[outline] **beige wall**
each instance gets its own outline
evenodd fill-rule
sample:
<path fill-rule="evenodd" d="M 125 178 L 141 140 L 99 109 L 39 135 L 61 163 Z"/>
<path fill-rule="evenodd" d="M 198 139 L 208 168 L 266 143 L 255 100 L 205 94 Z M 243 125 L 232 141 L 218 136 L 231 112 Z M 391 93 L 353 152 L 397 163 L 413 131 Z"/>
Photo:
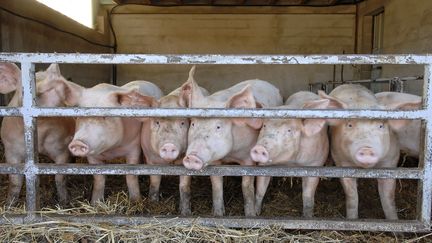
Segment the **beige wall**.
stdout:
<path fill-rule="evenodd" d="M 359 9 L 360 15 L 367 15 L 377 9 L 384 8 L 384 24 L 383 53 L 388 54 L 419 54 L 432 53 L 432 1 L 428 0 L 417 0 L 413 1 L 401 0 L 369 0 L 359 5 Z M 423 75 L 423 66 L 419 65 L 384 65 L 381 77 L 412 76 Z M 414 81 L 407 84 L 406 92 L 417 94 L 421 94 L 422 90 L 422 81 Z M 361 40 L 359 42 L 360 53 L 368 52 L 360 49 L 368 43 L 362 45 Z"/>
<path fill-rule="evenodd" d="M 31 21 L 20 18 L 0 10 L 1 50 L 5 52 L 70 52 L 93 53 L 109 53 L 112 51 L 108 48 L 96 46 L 78 38 Z M 40 20 L 47 23 L 54 25 L 59 28 L 77 34 L 97 43 L 109 44 L 109 36 L 101 34 L 91 29 L 89 29 L 43 5 L 31 0 L 1 0 L 0 5 L 3 7 L 22 15 Z M 110 82 L 111 76 L 111 69 L 110 65 L 65 65 L 60 65 L 62 73 L 66 78 L 70 78 L 74 81 L 86 86 L 90 86 L 100 82 Z M 43 68 L 47 65 L 37 65 L 37 69 Z"/>
<path fill-rule="evenodd" d="M 261 10 L 261 12 L 245 12 L 240 9 L 238 13 L 203 14 L 199 13 L 183 14 L 172 12 L 167 14 L 132 12 L 137 10 L 129 6 L 127 11 L 119 8 L 122 14 L 115 14 L 113 21 L 119 44 L 118 53 L 163 53 L 186 54 L 298 54 L 329 54 L 354 53 L 354 36 L 355 16 L 353 7 L 342 13 L 338 13 L 328 10 L 314 14 L 284 13 L 274 13 L 270 10 Z M 197 81 L 212 92 L 222 89 L 243 80 L 258 78 L 270 81 L 279 87 L 285 97 L 294 92 L 307 89 L 309 82 L 332 80 L 333 66 L 289 65 L 199 65 L 197 69 Z M 134 65 L 121 65 L 119 69 L 119 79 L 123 82 L 136 79 L 143 79 L 155 82 L 165 91 L 173 90 L 186 80 L 190 66 Z M 349 79 L 352 75 L 350 69 L 346 66 L 344 78 Z"/>

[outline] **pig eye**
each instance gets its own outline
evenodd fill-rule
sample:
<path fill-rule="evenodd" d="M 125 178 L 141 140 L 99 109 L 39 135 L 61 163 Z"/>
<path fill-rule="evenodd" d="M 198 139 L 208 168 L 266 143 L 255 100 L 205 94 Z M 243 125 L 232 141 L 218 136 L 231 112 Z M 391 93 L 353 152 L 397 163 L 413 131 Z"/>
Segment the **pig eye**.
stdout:
<path fill-rule="evenodd" d="M 352 128 L 354 126 L 350 123 L 349 123 L 346 125 L 350 128 Z"/>
<path fill-rule="evenodd" d="M 159 121 L 158 121 L 156 121 L 156 125 L 158 125 L 159 127 L 160 123 Z"/>
<path fill-rule="evenodd" d="M 287 132 L 290 133 L 291 133 L 291 129 L 288 129 Z"/>
<path fill-rule="evenodd" d="M 183 122 L 181 122 L 181 126 L 182 126 L 186 123 Z"/>
<path fill-rule="evenodd" d="M 267 126 L 265 124 L 261 127 L 265 128 Z"/>
<path fill-rule="evenodd" d="M 384 124 L 380 124 L 379 127 L 380 129 L 384 128 Z"/>
<path fill-rule="evenodd" d="M 218 126 L 216 127 L 218 131 L 221 127 L 219 126 Z"/>
<path fill-rule="evenodd" d="M 191 126 L 194 127 L 194 123 L 191 123 Z"/>

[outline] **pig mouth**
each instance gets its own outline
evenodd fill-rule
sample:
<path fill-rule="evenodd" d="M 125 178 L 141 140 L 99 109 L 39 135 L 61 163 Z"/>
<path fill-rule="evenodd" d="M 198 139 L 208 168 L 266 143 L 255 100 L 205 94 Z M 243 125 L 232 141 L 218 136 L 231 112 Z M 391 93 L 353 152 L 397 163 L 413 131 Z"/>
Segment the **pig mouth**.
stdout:
<path fill-rule="evenodd" d="M 197 154 L 198 153 L 190 153 L 186 155 L 183 160 L 183 165 L 188 169 L 198 171 L 203 169 L 206 165 L 203 161 Z"/>

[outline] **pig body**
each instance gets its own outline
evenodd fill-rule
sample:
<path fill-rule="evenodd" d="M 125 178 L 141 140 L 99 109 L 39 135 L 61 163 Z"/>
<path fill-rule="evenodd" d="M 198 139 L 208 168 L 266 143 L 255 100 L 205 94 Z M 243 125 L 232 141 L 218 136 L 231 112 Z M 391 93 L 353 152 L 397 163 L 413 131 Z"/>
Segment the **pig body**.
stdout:
<path fill-rule="evenodd" d="M 80 117 L 76 119 L 76 130 L 72 141 L 69 145 L 69 149 L 75 156 L 87 157 L 89 164 L 103 164 L 103 160 L 111 160 L 125 157 L 128 164 L 138 164 L 141 158 L 140 135 L 142 122 L 135 118 L 105 117 Z M 129 107 L 144 106 L 151 107 L 154 102 L 162 96 L 162 93 L 156 85 L 146 81 L 136 81 L 129 83 L 122 87 L 106 84 L 99 84 L 91 88 L 86 88 L 64 80 L 57 83 L 54 88 L 64 95 L 63 98 L 66 104 L 70 106 L 89 107 Z M 94 175 L 94 183 L 91 202 L 94 204 L 104 198 L 105 179 L 105 175 Z M 133 175 L 126 175 L 126 179 L 129 191 L 129 196 L 132 201 L 137 201 L 141 199 L 141 195 L 139 190 L 138 177 Z"/>
<path fill-rule="evenodd" d="M 328 155 L 329 145 L 327 131 L 327 126 L 325 126 L 325 120 L 319 119 L 280 119 L 269 119 L 264 121 L 258 139 L 257 143 L 250 152 L 251 158 L 261 166 L 281 165 L 290 166 L 324 166 Z M 301 109 L 305 107 L 310 108 L 319 108 L 320 103 L 309 103 L 320 100 L 319 96 L 313 93 L 301 91 L 294 94 L 289 97 L 283 106 L 276 107 L 279 109 Z M 306 177 L 302 178 L 303 196 L 303 216 L 312 218 L 313 214 L 315 192 L 319 182 L 319 177 Z M 255 207 L 258 215 L 261 213 L 262 202 L 271 178 L 272 177 L 257 177 Z"/>
<path fill-rule="evenodd" d="M 236 118 L 230 119 L 209 118 L 207 119 L 197 118 L 192 118 L 188 134 L 188 146 L 183 163 L 186 168 L 194 170 L 199 170 L 210 164 L 215 165 L 226 163 L 237 163 L 241 165 L 255 165 L 249 155 L 250 148 L 255 145 L 261 123 L 255 119 Z M 198 108 L 256 108 L 258 103 L 258 107 L 272 107 L 282 105 L 282 99 L 278 89 L 266 81 L 258 80 L 250 80 L 244 81 L 225 90 L 220 91 L 204 98 L 191 76 L 187 83 L 182 86 L 183 92 L 190 92 L 190 100 L 189 107 Z M 254 200 L 254 181 L 253 177 L 247 176 L 242 177 L 242 188 L 244 200 L 245 214 L 248 216 L 255 216 Z M 224 213 L 223 188 L 223 178 L 218 176 L 211 176 L 212 187 L 213 191 L 213 214 L 221 217 Z"/>
<path fill-rule="evenodd" d="M 393 131 L 399 129 L 407 121 L 399 120 L 366 120 L 362 119 L 350 120 L 330 119 L 331 131 L 331 153 L 336 165 L 344 167 L 377 168 L 387 168 L 396 167 L 399 159 L 399 146 L 397 138 Z M 380 105 L 374 94 L 363 86 L 348 84 L 339 86 L 328 95 L 320 91 L 320 96 L 328 100 L 331 108 L 354 109 L 383 109 L 384 107 Z M 395 201 L 395 188 L 396 184 L 394 179 L 378 179 L 378 188 L 383 209 L 387 219 L 398 219 L 397 215 Z M 346 203 L 347 217 L 353 219 L 358 218 L 358 204 L 357 181 L 355 178 L 341 178 L 342 185 L 344 189 L 346 197 Z M 403 103 L 398 107 L 409 106 L 413 104 L 409 103 Z"/>
<path fill-rule="evenodd" d="M 177 159 L 185 153 L 187 146 L 187 134 L 189 127 L 189 119 L 185 118 L 144 118 L 141 134 L 141 145 L 147 164 L 154 165 L 181 164 L 181 160 Z M 159 99 L 158 104 L 159 108 L 178 108 L 187 107 L 188 101 L 181 96 L 181 88 L 178 88 L 167 95 Z M 180 211 L 182 215 L 190 215 L 190 192 L 189 188 L 191 179 L 190 176 L 180 176 Z M 159 191 L 161 180 L 161 175 L 150 175 L 149 198 L 154 201 L 159 201 Z M 200 87 L 202 93 L 207 97 L 208 91 Z"/>
<path fill-rule="evenodd" d="M 41 117 L 37 119 L 37 134 L 38 142 L 37 146 L 38 152 L 47 156 L 57 164 L 65 164 L 69 162 L 70 158 L 70 154 L 67 147 L 72 138 L 74 131 L 74 122 L 72 118 L 62 117 Z M 25 157 L 24 126 L 23 121 L 21 117 L 4 117 L 1 127 L 1 138 L 5 148 L 5 154 L 6 162 L 10 164 L 19 164 L 24 163 Z M 14 95 L 7 107 L 18 107 L 22 105 L 22 90 L 20 72 L 19 68 L 13 64 L 0 64 L 1 73 L 0 83 L 0 93 L 7 93 L 16 90 Z M 60 73 L 58 66 L 54 64 L 50 66 L 47 70 L 36 73 L 37 97 L 37 105 L 41 107 L 53 107 L 62 105 L 56 92 L 50 91 L 40 95 L 40 86 L 53 80 L 63 78 Z M 9 176 L 10 183 L 8 191 L 7 204 L 12 204 L 19 196 L 23 182 L 23 175 L 10 175 Z M 66 187 L 65 175 L 55 175 L 57 192 L 60 204 L 66 204 L 68 201 L 68 195 Z"/>
<path fill-rule="evenodd" d="M 398 138 L 401 151 L 407 154 L 412 157 L 419 158 L 420 148 L 421 124 L 421 120 L 411 120 L 408 124 L 396 132 Z M 375 94 L 380 104 L 384 105 L 387 109 L 395 109 L 402 102 L 418 102 L 419 106 L 414 108 L 421 109 L 421 97 L 419 96 L 405 93 L 393 92 L 381 92 L 376 94 Z"/>

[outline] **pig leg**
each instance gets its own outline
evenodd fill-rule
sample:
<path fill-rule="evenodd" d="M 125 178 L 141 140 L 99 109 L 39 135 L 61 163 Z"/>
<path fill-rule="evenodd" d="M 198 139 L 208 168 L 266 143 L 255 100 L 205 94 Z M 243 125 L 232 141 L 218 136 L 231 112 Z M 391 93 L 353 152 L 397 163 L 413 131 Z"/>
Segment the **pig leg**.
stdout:
<path fill-rule="evenodd" d="M 190 188 L 191 182 L 191 176 L 180 176 L 179 190 L 180 192 L 180 214 L 184 216 L 191 215 L 191 202 L 190 204 L 191 196 L 191 192 Z"/>
<path fill-rule="evenodd" d="M 130 201 L 137 202 L 141 200 L 141 195 L 139 185 L 138 176 L 134 175 L 126 175 L 126 180 L 128 188 Z M 127 164 L 139 164 L 141 152 L 140 146 L 139 148 L 135 153 L 128 154 L 130 155 L 126 158 Z M 160 178 L 159 180 L 159 185 L 160 183 Z"/>
<path fill-rule="evenodd" d="M 150 179 L 149 194 L 150 200 L 157 202 L 159 201 L 159 192 L 161 180 L 162 176 L 158 175 L 150 175 Z"/>
<path fill-rule="evenodd" d="M 57 193 L 59 199 L 60 205 L 66 205 L 69 201 L 69 196 L 67 191 L 66 182 L 66 175 L 55 174 L 55 178 Z M 69 151 L 57 156 L 54 160 L 56 164 L 66 164 L 69 162 L 70 158 Z"/>
<path fill-rule="evenodd" d="M 242 188 L 244 200 L 244 208 L 245 216 L 256 216 L 255 203 L 255 196 L 254 179 L 256 179 L 252 176 L 243 176 L 242 179 Z M 252 166 L 256 164 L 251 160 L 247 160 L 240 163 L 240 164 L 244 166 Z"/>
<path fill-rule="evenodd" d="M 268 187 L 271 177 L 258 176 L 257 178 L 256 185 L 256 195 L 255 205 L 256 215 L 260 215 L 261 214 L 262 206 L 262 202 Z"/>
<path fill-rule="evenodd" d="M 395 198 L 396 180 L 392 179 L 378 179 L 378 189 L 382 206 L 385 214 L 386 219 L 392 220 L 396 220 L 398 219 L 396 207 L 395 202 Z"/>
<path fill-rule="evenodd" d="M 346 215 L 348 219 L 357 219 L 358 217 L 358 197 L 357 184 L 357 180 L 354 178 L 342 178 L 340 179 L 344 190 L 346 199 Z"/>
<path fill-rule="evenodd" d="M 213 215 L 216 216 L 223 216 L 225 212 L 224 206 L 223 191 L 223 177 L 221 176 L 210 176 L 211 181 L 212 185 L 212 189 L 213 209 Z"/>
<path fill-rule="evenodd" d="M 303 217 L 313 217 L 314 205 L 314 198 L 316 190 L 317 187 L 320 179 L 319 177 L 306 177 L 302 179 L 302 187 L 303 207 Z"/>
<path fill-rule="evenodd" d="M 9 181 L 8 194 L 7 198 L 6 203 L 7 206 L 11 206 L 15 204 L 19 197 L 20 193 L 23 183 L 24 176 L 20 175 L 9 174 Z M 10 149 L 5 149 L 5 155 L 7 163 L 10 164 L 14 165 L 22 163 L 23 160 L 24 162 L 24 158 L 16 158 L 17 156 L 9 153 Z"/>
<path fill-rule="evenodd" d="M 96 205 L 98 201 L 103 201 L 104 197 L 105 181 L 105 175 L 94 175 L 93 189 L 92 194 L 91 203 L 92 205 Z M 98 164 L 103 164 L 103 162 L 92 157 L 87 157 L 89 164 L 97 165 Z"/>

